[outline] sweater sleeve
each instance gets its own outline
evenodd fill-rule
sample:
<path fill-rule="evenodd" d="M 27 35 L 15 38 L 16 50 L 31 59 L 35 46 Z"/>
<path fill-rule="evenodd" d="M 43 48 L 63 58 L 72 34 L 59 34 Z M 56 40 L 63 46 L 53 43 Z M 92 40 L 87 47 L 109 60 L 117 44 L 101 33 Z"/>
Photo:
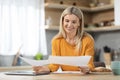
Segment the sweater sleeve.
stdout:
<path fill-rule="evenodd" d="M 60 46 L 59 43 L 60 45 L 60 40 L 59 39 L 55 39 L 53 40 L 52 41 L 52 56 L 60 56 Z M 57 71 L 59 67 L 59 65 L 57 64 L 49 64 L 48 66 L 51 72 Z"/>
<path fill-rule="evenodd" d="M 87 41 L 86 52 L 85 50 L 85 55 L 91 56 L 91 58 L 88 64 L 88 65 L 90 68 L 90 70 L 94 70 L 94 38 L 93 40 L 92 36 L 90 36 Z"/>

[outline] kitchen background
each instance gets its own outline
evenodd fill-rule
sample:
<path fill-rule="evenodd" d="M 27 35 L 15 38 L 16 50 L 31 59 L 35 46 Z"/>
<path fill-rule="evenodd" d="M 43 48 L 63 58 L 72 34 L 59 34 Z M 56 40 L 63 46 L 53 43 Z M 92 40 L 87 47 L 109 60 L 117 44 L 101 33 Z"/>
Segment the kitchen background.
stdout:
<path fill-rule="evenodd" d="M 108 53 L 112 59 L 113 60 L 120 60 L 120 25 L 120 21 L 119 16 L 120 18 L 119 11 L 120 10 L 119 5 L 120 1 L 118 0 L 45 0 L 45 27 L 47 50 L 48 55 L 45 55 L 43 59 L 47 59 L 49 54 L 50 56 L 51 54 L 51 41 L 54 35 L 55 35 L 58 33 L 59 25 L 59 19 L 62 12 L 67 6 L 71 6 L 72 5 L 80 7 L 84 14 L 85 18 L 85 31 L 86 31 L 92 35 L 95 41 L 95 50 L 96 54 L 95 57 L 95 61 L 101 62 L 105 62 L 105 58 L 104 54 Z M 6 57 L 2 56 L 0 56 L 0 66 L 11 66 L 12 63 L 14 59 L 14 56 L 11 55 L 11 58 L 10 55 Z M 28 65 L 26 63 L 22 62 L 22 64 L 20 62 L 20 65 Z M 33 58 L 33 56 L 27 56 L 25 57 Z M 7 63 L 3 63 L 4 61 L 8 61 L 8 65 Z M 109 57 L 108 55 L 107 57 Z"/>
<path fill-rule="evenodd" d="M 85 25 L 85 30 L 93 36 L 95 40 L 95 46 L 96 56 L 100 56 L 95 58 L 96 60 L 94 61 L 98 61 L 105 62 L 104 55 L 106 52 L 105 47 L 106 47 L 111 50 L 109 51 L 108 51 L 111 55 L 112 60 L 116 60 L 117 58 L 119 61 L 118 57 L 115 57 L 116 55 L 119 56 L 120 52 L 120 30 L 119 26 L 116 25 L 120 25 L 120 19 L 119 21 L 118 16 L 115 19 L 115 15 L 120 15 L 117 13 L 119 12 L 118 9 L 117 4 L 118 4 L 117 0 L 114 3 L 114 0 L 73 0 L 57 0 L 59 1 L 53 0 L 46 0 L 46 9 L 45 7 L 46 13 L 46 24 L 47 26 L 46 31 L 47 45 L 48 49 L 48 53 L 51 53 L 51 40 L 56 33 L 57 35 L 58 30 L 59 20 L 60 14 L 67 5 L 72 5 L 79 6 L 84 13 L 85 18 L 85 22 L 86 26 Z M 87 9 L 88 8 L 91 8 L 91 10 Z M 117 10 L 114 8 L 117 7 Z M 86 8 L 83 7 L 88 7 Z M 77 2 L 78 1 L 80 2 Z"/>

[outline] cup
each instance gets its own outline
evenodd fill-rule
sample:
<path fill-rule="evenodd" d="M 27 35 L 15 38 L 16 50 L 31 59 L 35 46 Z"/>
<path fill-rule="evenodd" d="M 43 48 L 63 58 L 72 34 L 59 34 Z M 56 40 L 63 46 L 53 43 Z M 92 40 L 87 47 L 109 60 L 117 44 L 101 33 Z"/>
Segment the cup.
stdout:
<path fill-rule="evenodd" d="M 111 64 L 111 68 L 114 75 L 120 75 L 120 61 L 112 61 Z"/>

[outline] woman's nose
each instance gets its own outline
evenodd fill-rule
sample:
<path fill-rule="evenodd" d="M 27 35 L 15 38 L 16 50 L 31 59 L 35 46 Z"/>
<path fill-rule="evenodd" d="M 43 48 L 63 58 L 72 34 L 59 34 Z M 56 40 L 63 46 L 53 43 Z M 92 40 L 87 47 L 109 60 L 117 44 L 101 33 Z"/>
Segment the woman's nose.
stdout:
<path fill-rule="evenodd" d="M 70 21 L 68 24 L 68 27 L 71 27 L 72 25 L 72 23 Z"/>

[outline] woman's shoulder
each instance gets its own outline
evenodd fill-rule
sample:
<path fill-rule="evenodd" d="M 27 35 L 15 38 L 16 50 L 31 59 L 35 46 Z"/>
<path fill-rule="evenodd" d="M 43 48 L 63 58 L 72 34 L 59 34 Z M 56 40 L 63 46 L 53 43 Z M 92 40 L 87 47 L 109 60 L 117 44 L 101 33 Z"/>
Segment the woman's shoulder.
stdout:
<path fill-rule="evenodd" d="M 85 32 L 83 36 L 83 39 L 87 40 L 91 40 L 94 41 L 94 40 L 91 34 L 90 34 L 86 32 Z"/>
<path fill-rule="evenodd" d="M 52 43 L 58 43 L 63 39 L 65 38 L 61 37 L 59 38 L 54 38 L 52 39 Z"/>

